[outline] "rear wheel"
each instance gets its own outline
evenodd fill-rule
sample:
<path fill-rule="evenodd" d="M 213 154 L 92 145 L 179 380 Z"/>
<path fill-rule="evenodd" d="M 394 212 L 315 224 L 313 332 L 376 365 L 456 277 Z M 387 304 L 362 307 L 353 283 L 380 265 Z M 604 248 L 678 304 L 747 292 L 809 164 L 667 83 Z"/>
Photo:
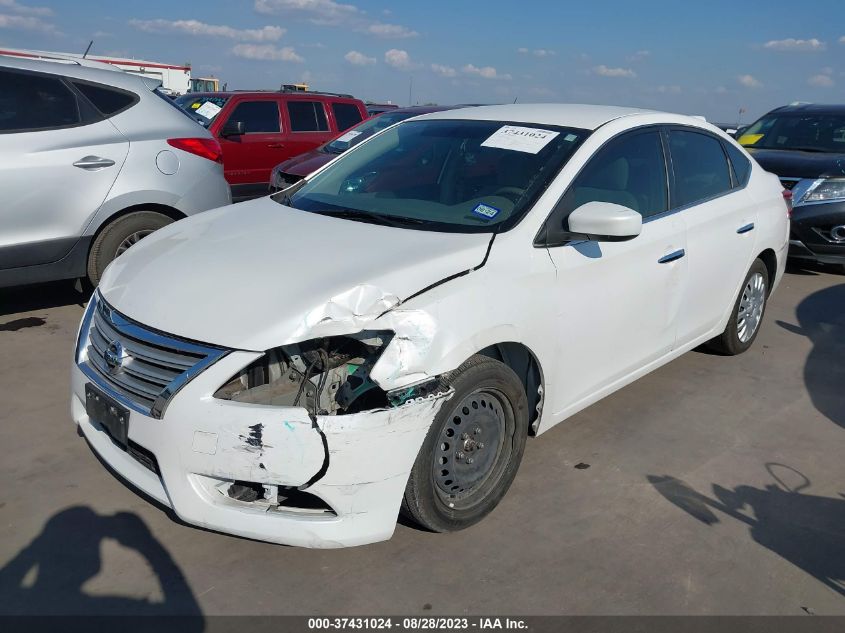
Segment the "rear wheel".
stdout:
<path fill-rule="evenodd" d="M 523 454 L 528 430 L 528 410 L 526 394 L 520 380 L 510 368 L 495 359 L 477 355 L 443 378 L 456 392 L 437 415 L 420 450 L 407 484 L 402 507 L 404 514 L 425 528 L 438 532 L 456 531 L 476 523 L 495 508 L 513 481 Z"/>
<path fill-rule="evenodd" d="M 768 298 L 769 280 L 767 268 L 761 260 L 757 258 L 752 265 L 746 277 L 726 328 L 722 334 L 709 342 L 709 346 L 716 351 L 728 355 L 736 355 L 744 352 L 751 347 L 759 331 Z"/>
<path fill-rule="evenodd" d="M 106 267 L 116 258 L 142 239 L 156 230 L 173 222 L 173 218 L 154 211 L 135 211 L 121 217 L 108 224 L 98 235 L 92 245 L 88 259 L 87 273 L 90 281 L 94 286 L 98 284 Z"/>

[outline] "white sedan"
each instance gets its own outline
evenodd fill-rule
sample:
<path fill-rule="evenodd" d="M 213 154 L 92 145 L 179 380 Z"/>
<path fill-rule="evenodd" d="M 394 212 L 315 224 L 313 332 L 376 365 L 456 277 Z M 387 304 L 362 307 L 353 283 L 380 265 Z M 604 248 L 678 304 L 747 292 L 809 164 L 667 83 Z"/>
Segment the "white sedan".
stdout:
<path fill-rule="evenodd" d="M 704 342 L 727 355 L 748 350 L 758 333 L 767 299 L 784 274 L 789 210 L 777 177 L 765 172 L 726 134 L 697 118 L 624 108 L 552 104 L 491 106 L 434 113 L 397 124 L 355 147 L 300 183 L 278 194 L 176 222 L 137 244 L 108 268 L 83 318 L 72 373 L 72 417 L 94 449 L 113 470 L 191 524 L 272 542 L 315 547 L 350 546 L 390 538 L 400 511 L 428 530 L 455 531 L 479 521 L 498 504 L 516 475 L 527 441 L 616 390 Z"/>

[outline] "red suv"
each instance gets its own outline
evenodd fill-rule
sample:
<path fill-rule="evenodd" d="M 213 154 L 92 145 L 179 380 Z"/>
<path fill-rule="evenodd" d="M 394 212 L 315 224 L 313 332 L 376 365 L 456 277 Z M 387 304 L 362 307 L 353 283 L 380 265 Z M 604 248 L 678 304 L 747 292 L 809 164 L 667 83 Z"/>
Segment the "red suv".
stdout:
<path fill-rule="evenodd" d="M 225 92 L 191 93 L 177 99 L 176 103 L 210 131 L 219 141 L 223 152 L 224 174 L 231 187 L 233 203 L 267 194 L 272 168 L 283 161 L 313 149 L 334 138 L 341 132 L 357 124 L 368 116 L 365 104 L 349 95 L 314 92 L 289 92 L 252 91 L 248 92 Z"/>

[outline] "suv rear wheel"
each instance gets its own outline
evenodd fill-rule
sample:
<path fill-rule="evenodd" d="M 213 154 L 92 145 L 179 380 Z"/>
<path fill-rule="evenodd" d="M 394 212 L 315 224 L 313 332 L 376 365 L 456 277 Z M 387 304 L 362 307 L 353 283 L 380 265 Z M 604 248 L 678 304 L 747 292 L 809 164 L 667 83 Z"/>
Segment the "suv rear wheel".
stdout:
<path fill-rule="evenodd" d="M 98 284 L 106 267 L 117 257 L 123 253 L 136 243 L 156 230 L 173 222 L 173 218 L 157 212 L 141 210 L 129 213 L 113 221 L 100 231 L 93 243 L 88 258 L 87 274 L 90 281 L 94 286 Z"/>

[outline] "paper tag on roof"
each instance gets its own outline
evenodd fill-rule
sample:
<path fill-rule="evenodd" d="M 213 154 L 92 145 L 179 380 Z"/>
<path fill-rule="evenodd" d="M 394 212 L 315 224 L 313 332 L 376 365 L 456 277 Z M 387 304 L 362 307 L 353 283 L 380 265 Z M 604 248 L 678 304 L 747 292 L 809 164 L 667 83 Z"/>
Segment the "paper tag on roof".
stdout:
<path fill-rule="evenodd" d="M 208 119 L 211 119 L 217 115 L 221 111 L 221 107 L 209 101 L 208 101 L 196 110 L 196 113 Z"/>
<path fill-rule="evenodd" d="M 560 133 L 554 131 L 536 128 L 506 125 L 500 128 L 484 141 L 481 146 L 486 147 L 506 149 L 514 151 L 536 154 Z"/>

